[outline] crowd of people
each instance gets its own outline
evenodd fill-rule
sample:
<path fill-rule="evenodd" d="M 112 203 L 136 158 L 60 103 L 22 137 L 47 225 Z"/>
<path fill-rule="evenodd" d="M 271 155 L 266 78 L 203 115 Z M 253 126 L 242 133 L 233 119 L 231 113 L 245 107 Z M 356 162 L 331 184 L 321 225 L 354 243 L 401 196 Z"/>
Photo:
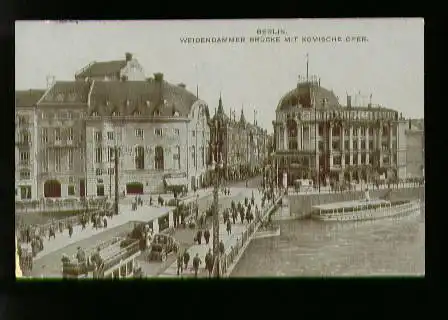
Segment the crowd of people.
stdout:
<path fill-rule="evenodd" d="M 261 187 L 257 189 L 262 199 L 261 208 L 255 202 L 255 196 L 253 191 L 251 197 L 245 197 L 243 201 L 236 202 L 232 200 L 230 206 L 222 211 L 221 219 L 226 227 L 226 231 L 228 235 L 232 235 L 232 227 L 236 224 L 249 224 L 255 220 L 261 222 L 262 218 L 261 214 L 264 207 L 272 202 L 274 204 L 276 194 L 273 188 L 265 188 Z M 211 233 L 206 223 L 206 218 L 212 216 L 214 209 L 213 204 L 204 212 L 200 214 L 197 205 L 194 209 L 194 215 L 196 222 L 196 231 L 193 239 L 193 243 L 199 245 L 204 244 L 209 247 L 211 239 Z M 177 259 L 177 275 L 180 276 L 189 269 L 190 254 L 187 249 L 182 252 L 178 252 Z M 215 262 L 211 248 L 210 247 L 204 258 L 203 270 L 207 272 L 208 276 L 211 278 Z M 193 272 L 196 278 L 202 265 L 202 261 L 197 252 L 193 258 L 193 262 L 189 270 Z M 219 245 L 219 249 L 221 256 L 225 251 L 225 245 L 221 238 Z M 230 195 L 230 189 L 224 188 L 220 191 L 225 195 Z M 181 207 L 180 212 L 188 212 L 187 207 Z M 182 213 L 177 216 L 182 217 Z"/>

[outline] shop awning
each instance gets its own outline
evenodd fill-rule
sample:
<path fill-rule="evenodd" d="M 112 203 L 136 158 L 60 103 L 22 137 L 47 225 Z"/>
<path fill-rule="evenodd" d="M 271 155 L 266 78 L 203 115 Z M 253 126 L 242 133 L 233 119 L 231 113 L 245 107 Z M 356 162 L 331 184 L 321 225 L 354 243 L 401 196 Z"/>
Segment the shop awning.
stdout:
<path fill-rule="evenodd" d="M 185 178 L 165 178 L 166 185 L 169 186 L 181 186 L 188 185 L 187 179 Z"/>

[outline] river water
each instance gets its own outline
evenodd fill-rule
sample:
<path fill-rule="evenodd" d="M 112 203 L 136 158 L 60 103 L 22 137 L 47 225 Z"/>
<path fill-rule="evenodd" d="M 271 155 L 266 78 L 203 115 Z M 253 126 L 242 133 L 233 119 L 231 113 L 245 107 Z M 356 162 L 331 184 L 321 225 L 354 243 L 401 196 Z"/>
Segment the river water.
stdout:
<path fill-rule="evenodd" d="M 312 220 L 301 220 L 279 221 L 274 223 L 280 225 L 281 235 L 276 237 L 257 239 L 252 240 L 242 257 L 232 272 L 231 277 L 294 277 L 351 276 L 391 276 L 412 275 L 425 276 L 425 232 L 424 209 L 422 209 L 421 215 L 402 218 L 360 222 L 323 222 Z"/>

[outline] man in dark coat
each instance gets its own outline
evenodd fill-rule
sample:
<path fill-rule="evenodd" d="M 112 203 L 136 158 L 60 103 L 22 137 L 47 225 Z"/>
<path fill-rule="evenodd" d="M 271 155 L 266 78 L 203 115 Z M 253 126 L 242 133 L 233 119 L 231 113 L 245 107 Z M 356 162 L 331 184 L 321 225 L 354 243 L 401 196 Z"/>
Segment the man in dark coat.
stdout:
<path fill-rule="evenodd" d="M 229 236 L 231 233 L 231 227 L 232 229 L 230 219 L 227 220 L 226 230 Z"/>
<path fill-rule="evenodd" d="M 247 207 L 249 203 L 249 201 L 247 197 L 245 197 L 244 201 L 244 205 Z"/>
<path fill-rule="evenodd" d="M 234 224 L 236 223 L 237 215 L 236 207 L 233 211 L 232 209 L 232 214 L 233 224 Z"/>
<path fill-rule="evenodd" d="M 221 240 L 219 244 L 219 250 L 221 255 L 225 253 L 225 247 L 223 241 Z"/>
<path fill-rule="evenodd" d="M 213 269 L 213 256 L 211 252 L 211 249 L 209 249 L 209 250 L 205 257 L 205 262 L 206 268 L 208 272 L 209 277 L 211 277 Z"/>
<path fill-rule="evenodd" d="M 108 218 L 104 217 L 103 222 L 103 227 L 106 228 L 107 228 L 107 219 Z"/>
<path fill-rule="evenodd" d="M 239 212 L 240 216 L 241 223 L 244 223 L 245 213 L 245 212 L 244 208 L 241 208 Z"/>
<path fill-rule="evenodd" d="M 188 265 L 190 258 L 190 256 L 187 250 L 186 249 L 183 255 L 184 269 L 187 270 Z"/>
<path fill-rule="evenodd" d="M 71 223 L 69 223 L 68 228 L 69 234 L 70 239 L 73 233 L 73 227 Z"/>
<path fill-rule="evenodd" d="M 255 205 L 255 201 L 254 192 L 252 191 L 251 203 L 253 207 Z"/>
<path fill-rule="evenodd" d="M 196 255 L 193 259 L 193 266 L 195 274 L 195 277 L 197 277 L 197 272 L 198 274 L 199 267 L 202 262 L 199 257 L 198 253 L 196 253 Z"/>
<path fill-rule="evenodd" d="M 54 225 L 51 225 L 49 229 L 49 237 L 48 239 L 49 241 L 52 236 L 55 240 L 55 229 Z"/>
<path fill-rule="evenodd" d="M 178 275 L 182 274 L 183 270 L 183 255 L 179 251 L 177 258 L 177 275 L 180 276 Z"/>
<path fill-rule="evenodd" d="M 202 231 L 200 228 L 197 233 L 196 238 L 198 242 L 199 246 L 201 244 L 202 240 Z"/>
<path fill-rule="evenodd" d="M 207 228 L 204 232 L 204 238 L 206 242 L 207 246 L 209 244 L 210 234 L 210 232 Z"/>

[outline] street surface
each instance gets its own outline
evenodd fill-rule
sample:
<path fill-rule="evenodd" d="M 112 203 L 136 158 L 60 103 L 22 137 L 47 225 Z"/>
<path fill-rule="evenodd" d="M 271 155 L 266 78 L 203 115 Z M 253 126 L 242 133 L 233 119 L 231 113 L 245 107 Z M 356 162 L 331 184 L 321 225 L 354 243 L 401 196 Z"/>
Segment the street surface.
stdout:
<path fill-rule="evenodd" d="M 231 192 L 231 196 L 224 196 L 220 193 L 219 198 L 220 208 L 229 208 L 233 199 L 237 203 L 239 201 L 244 202 L 245 196 L 250 200 L 253 191 L 255 200 L 255 204 L 261 209 L 261 195 L 257 189 L 241 187 L 230 187 Z M 199 270 L 198 277 L 207 277 L 208 273 L 205 269 L 205 256 L 209 249 L 212 249 L 213 244 L 211 238 L 208 246 L 203 239 L 201 244 L 192 245 L 188 250 L 190 256 L 190 260 L 188 268 L 182 272 L 182 277 L 194 277 L 194 271 L 192 267 L 192 259 L 198 254 L 202 262 Z M 226 230 L 226 225 L 224 224 L 222 214 L 220 216 L 220 223 L 219 227 L 220 239 L 223 241 L 226 251 L 230 250 L 231 246 L 235 246 L 236 242 L 241 240 L 242 234 L 246 229 L 247 225 L 247 220 L 243 223 L 239 220 L 234 224 L 232 224 L 232 231 L 229 235 Z M 177 262 L 174 256 L 174 260 L 168 268 L 158 276 L 160 277 L 177 277 Z M 213 234 L 213 228 L 211 228 L 209 233 Z"/>
<path fill-rule="evenodd" d="M 44 250 L 40 252 L 34 260 L 33 270 L 31 274 L 34 277 L 61 277 L 61 262 L 62 254 L 66 254 L 70 256 L 75 254 L 78 246 L 85 248 L 91 248 L 114 237 L 125 235 L 132 230 L 133 225 L 130 221 L 139 220 L 140 216 L 145 215 L 144 211 L 151 210 L 163 210 L 168 208 L 148 207 L 149 203 L 145 203 L 143 207 L 138 207 L 138 211 L 132 211 L 130 204 L 120 204 L 120 214 L 108 220 L 108 228 L 93 229 L 90 222 L 83 231 L 80 225 L 75 225 L 71 239 L 68 235 L 68 230 L 64 230 L 62 234 L 57 231 L 55 239 L 44 238 Z M 165 263 L 157 262 L 146 263 L 142 257 L 139 262 L 145 272 L 150 275 L 155 275 L 160 273 L 174 261 L 176 257 L 170 255 Z M 184 250 L 193 244 L 193 240 L 196 230 L 186 229 L 177 229 L 174 236 L 180 243 L 181 249 Z M 199 190 L 195 193 L 199 195 L 198 201 L 199 211 L 204 211 L 210 206 L 213 200 L 212 188 L 208 188 Z M 231 195 L 226 197 L 220 191 L 220 204 L 224 201 L 229 206 L 235 194 L 231 187 Z M 250 180 L 248 185 L 258 186 L 259 179 Z M 236 199 L 244 200 L 244 196 L 239 195 Z M 238 186 L 245 185 L 245 182 L 234 184 Z M 166 200 L 170 197 L 166 195 L 162 195 Z M 149 196 L 143 197 L 144 202 L 146 197 L 149 202 Z M 192 191 L 188 196 L 193 196 Z M 128 197 L 132 200 L 135 198 Z"/>

